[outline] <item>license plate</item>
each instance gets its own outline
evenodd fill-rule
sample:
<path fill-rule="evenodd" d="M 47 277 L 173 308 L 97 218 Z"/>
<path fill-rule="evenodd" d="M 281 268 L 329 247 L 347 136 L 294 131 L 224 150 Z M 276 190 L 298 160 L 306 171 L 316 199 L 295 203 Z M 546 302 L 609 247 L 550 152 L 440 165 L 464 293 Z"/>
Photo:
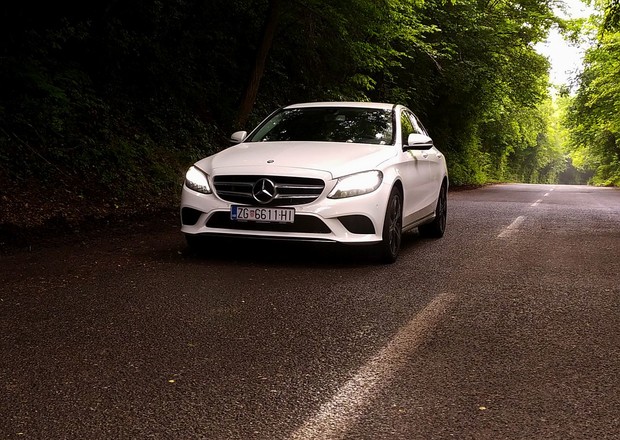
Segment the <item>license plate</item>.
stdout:
<path fill-rule="evenodd" d="M 232 221 L 243 221 L 269 223 L 294 223 L 295 211 L 293 208 L 268 208 L 258 207 L 240 206 L 232 205 L 230 213 Z"/>

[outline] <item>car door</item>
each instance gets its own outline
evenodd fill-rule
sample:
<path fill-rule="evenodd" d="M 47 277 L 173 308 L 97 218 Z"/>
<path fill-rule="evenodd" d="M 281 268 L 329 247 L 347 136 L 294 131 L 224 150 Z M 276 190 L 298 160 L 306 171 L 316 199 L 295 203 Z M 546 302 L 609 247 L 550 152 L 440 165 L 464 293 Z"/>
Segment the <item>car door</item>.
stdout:
<path fill-rule="evenodd" d="M 405 227 L 415 222 L 428 215 L 427 211 L 430 174 L 430 166 L 428 160 L 428 153 L 426 150 L 414 149 L 409 148 L 407 144 L 409 134 L 419 132 L 413 122 L 413 115 L 405 109 L 401 112 L 400 119 L 400 135 L 402 149 L 401 158 L 401 168 L 400 173 L 404 183 L 405 191 L 403 203 L 403 223 Z"/>
<path fill-rule="evenodd" d="M 434 146 L 426 151 L 427 155 L 426 159 L 429 167 L 429 177 L 430 179 L 429 194 L 433 196 L 431 201 L 433 204 L 439 192 L 444 176 L 444 165 L 445 159 L 442 153 Z M 428 133 L 415 114 L 411 114 L 414 127 L 422 133 L 428 136 Z"/>

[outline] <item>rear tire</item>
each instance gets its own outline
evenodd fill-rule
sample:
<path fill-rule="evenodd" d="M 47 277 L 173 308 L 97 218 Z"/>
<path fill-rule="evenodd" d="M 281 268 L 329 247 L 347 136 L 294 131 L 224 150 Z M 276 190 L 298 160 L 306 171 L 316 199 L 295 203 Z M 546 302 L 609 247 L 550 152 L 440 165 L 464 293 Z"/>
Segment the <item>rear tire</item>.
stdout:
<path fill-rule="evenodd" d="M 447 185 L 444 183 L 441 188 L 436 207 L 434 220 L 430 223 L 418 227 L 421 236 L 428 238 L 442 238 L 445 232 L 447 219 Z"/>
<path fill-rule="evenodd" d="M 398 256 L 400 250 L 402 238 L 402 195 L 399 189 L 395 187 L 391 192 L 388 201 L 385 216 L 382 234 L 382 240 L 377 247 L 377 253 L 380 261 L 384 263 L 390 264 L 395 262 Z"/>

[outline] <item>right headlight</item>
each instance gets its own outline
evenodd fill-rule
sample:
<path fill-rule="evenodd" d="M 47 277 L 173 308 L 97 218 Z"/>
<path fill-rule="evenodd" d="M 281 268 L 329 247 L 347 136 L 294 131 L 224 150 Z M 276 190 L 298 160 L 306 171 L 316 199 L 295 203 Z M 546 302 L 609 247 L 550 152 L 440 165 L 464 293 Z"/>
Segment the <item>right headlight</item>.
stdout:
<path fill-rule="evenodd" d="M 332 191 L 329 193 L 328 198 L 337 199 L 357 196 L 369 193 L 375 191 L 381 184 L 383 177 L 383 173 L 377 170 L 373 170 L 350 175 L 339 178 L 337 183 Z"/>
<path fill-rule="evenodd" d="M 185 185 L 189 188 L 195 191 L 205 194 L 211 194 L 212 192 L 209 184 L 207 175 L 196 167 L 192 165 L 187 172 L 185 178 Z"/>

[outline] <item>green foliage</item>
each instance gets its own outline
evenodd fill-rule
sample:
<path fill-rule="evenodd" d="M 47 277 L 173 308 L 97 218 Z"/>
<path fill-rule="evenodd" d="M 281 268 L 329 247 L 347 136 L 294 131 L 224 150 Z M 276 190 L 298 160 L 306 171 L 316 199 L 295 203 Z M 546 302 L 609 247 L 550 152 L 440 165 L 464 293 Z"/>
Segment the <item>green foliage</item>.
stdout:
<path fill-rule="evenodd" d="M 494 180 L 521 180 L 534 181 L 534 171 L 541 163 L 532 159 L 524 170 L 523 159 L 527 151 L 538 149 L 538 139 L 545 136 L 546 125 L 534 122 L 544 117 L 538 104 L 547 97 L 547 61 L 532 49 L 532 43 L 544 38 L 554 19 L 546 2 L 499 2 L 485 3 L 463 1 L 456 3 L 428 3 L 424 12 L 428 19 L 439 31 L 429 36 L 435 50 L 431 63 L 426 63 L 426 72 L 411 77 L 410 81 L 416 81 L 416 77 L 433 78 L 420 95 L 434 98 L 427 103 L 420 99 L 412 99 L 409 104 L 428 120 L 435 139 L 442 148 L 459 152 L 450 162 L 452 176 L 464 175 L 465 183 Z M 462 173 L 461 169 L 470 169 L 472 173 Z M 416 57 L 424 59 L 424 53 Z"/>
<path fill-rule="evenodd" d="M 14 9 L 2 16 L 4 37 L 0 52 L 3 61 L 0 76 L 3 85 L 0 94 L 0 181 L 38 186 L 72 194 L 91 190 L 99 195 L 131 203 L 137 198 L 176 197 L 180 177 L 188 163 L 213 150 L 215 131 L 203 102 L 204 88 L 192 74 L 199 69 L 191 52 L 178 57 L 178 45 L 192 38 L 183 25 L 183 17 L 190 13 L 184 1 L 166 3 L 136 2 L 129 4 L 84 5 L 76 10 L 73 5 L 60 3 L 57 9 L 30 9 L 28 4 L 6 6 Z"/>
<path fill-rule="evenodd" d="M 610 24 L 610 14 L 615 13 L 611 2 L 602 21 L 597 45 L 588 50 L 585 60 L 585 68 L 579 79 L 579 89 L 571 104 L 566 118 L 568 127 L 570 125 L 571 156 L 573 164 L 579 170 L 588 170 L 594 172 L 590 183 L 607 186 L 620 184 L 620 31 L 614 31 Z"/>
<path fill-rule="evenodd" d="M 173 198 L 185 167 L 197 158 L 224 147 L 223 133 L 229 133 L 255 60 L 270 0 L 211 0 L 203 3 L 187 0 L 108 0 L 78 4 L 62 1 L 33 7 L 27 1 L 7 3 L 0 21 L 0 181 L 35 182 L 45 187 L 59 186 L 73 192 L 85 182 L 110 197 L 146 199 L 157 193 Z M 487 3 L 476 0 L 294 0 L 280 3 L 278 26 L 251 118 L 253 125 L 278 106 L 307 100 L 369 100 L 405 103 L 421 116 L 439 148 L 447 154 L 452 182 L 459 184 L 482 183 L 495 180 L 553 181 L 566 162 L 558 142 L 548 98 L 547 61 L 533 50 L 533 44 L 544 39 L 551 24 L 558 23 L 570 32 L 579 25 L 558 20 L 549 9 L 554 0 L 501 0 Z M 612 102 L 613 96 L 600 96 L 597 102 Z"/>
<path fill-rule="evenodd" d="M 604 19 L 602 25 L 602 29 L 607 31 L 614 32 L 620 31 L 620 0 L 611 0 L 604 3 Z"/>

